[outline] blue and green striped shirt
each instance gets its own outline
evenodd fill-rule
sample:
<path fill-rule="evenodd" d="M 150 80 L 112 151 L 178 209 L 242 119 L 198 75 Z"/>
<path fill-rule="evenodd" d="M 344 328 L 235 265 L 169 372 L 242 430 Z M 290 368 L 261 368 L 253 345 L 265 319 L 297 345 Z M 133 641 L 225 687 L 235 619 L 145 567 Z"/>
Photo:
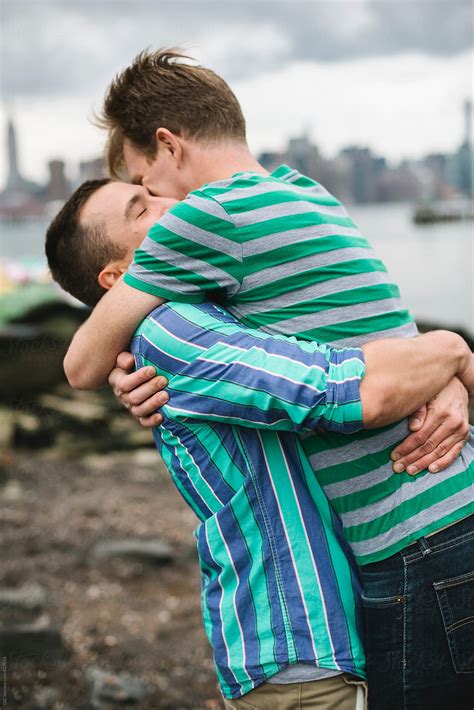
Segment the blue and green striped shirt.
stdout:
<path fill-rule="evenodd" d="M 300 662 L 364 677 L 364 654 L 361 642 L 360 585 L 355 560 L 343 535 L 342 527 L 314 475 L 299 435 L 316 427 L 347 434 L 363 427 L 359 385 L 365 371 L 362 350 L 355 348 L 344 350 L 247 329 L 217 305 L 168 303 L 152 311 L 136 331 L 132 344 L 137 367 L 150 364 L 168 378 L 169 402 L 161 410 L 165 421 L 154 432 L 155 441 L 178 489 L 201 521 L 195 532 L 202 576 L 202 604 L 205 628 L 213 649 L 218 678 L 225 698 L 240 697 L 288 665 Z"/>

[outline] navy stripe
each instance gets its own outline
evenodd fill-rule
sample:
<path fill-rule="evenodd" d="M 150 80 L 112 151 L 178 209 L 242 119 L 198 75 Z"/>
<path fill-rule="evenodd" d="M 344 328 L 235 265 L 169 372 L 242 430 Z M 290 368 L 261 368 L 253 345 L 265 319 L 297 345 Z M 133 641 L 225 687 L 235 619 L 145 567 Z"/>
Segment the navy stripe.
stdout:
<path fill-rule="evenodd" d="M 231 506 L 227 506 L 217 513 L 218 523 L 230 553 L 239 580 L 235 596 L 238 613 L 243 635 L 243 644 L 245 649 L 246 661 L 245 667 L 251 677 L 257 673 L 263 673 L 259 663 L 260 645 L 256 627 L 256 618 L 254 605 L 249 583 L 249 578 L 252 567 L 252 560 Z"/>
<path fill-rule="evenodd" d="M 217 576 L 215 579 L 209 581 L 205 592 L 206 604 L 212 623 L 211 641 L 214 654 L 214 660 L 227 684 L 229 685 L 233 693 L 237 692 L 236 679 L 229 666 L 227 649 L 224 638 L 220 612 L 220 605 L 222 594 L 220 583 Z M 200 528 L 197 536 L 199 557 L 208 568 L 215 571 L 218 576 L 222 569 L 217 565 L 212 556 L 206 539 L 204 523 Z"/>
<path fill-rule="evenodd" d="M 337 662 L 344 665 L 347 661 L 347 649 L 351 644 L 339 591 L 329 550 L 323 522 L 305 481 L 303 477 L 294 474 L 292 478 L 305 527 L 308 532 L 308 539 L 318 572 L 322 590 L 322 595 L 326 606 L 328 621 L 328 626 Z M 285 455 L 291 471 L 302 469 L 299 452 L 294 437 L 282 434 L 281 439 L 285 449 Z M 342 540 L 342 529 L 340 529 L 339 544 Z"/>
<path fill-rule="evenodd" d="M 177 457 L 173 446 L 164 441 L 164 444 L 171 454 L 171 468 L 172 478 L 177 478 L 188 495 L 195 505 L 195 511 L 198 516 L 200 514 L 201 519 L 205 519 L 213 515 L 213 511 L 208 506 L 203 498 L 198 493 L 192 484 L 188 474 L 182 467 L 179 458 Z M 160 426 L 164 429 L 164 423 Z"/>
<path fill-rule="evenodd" d="M 251 460 L 262 462 L 255 472 L 254 484 L 262 498 L 267 513 L 271 521 L 271 529 L 266 531 L 276 547 L 273 552 L 274 563 L 278 565 L 281 578 L 280 582 L 286 603 L 286 607 L 292 628 L 295 645 L 300 652 L 298 656 L 307 660 L 314 660 L 314 655 L 310 638 L 311 634 L 304 604 L 298 584 L 290 550 L 287 541 L 283 524 L 280 515 L 278 503 L 274 494 L 271 482 L 271 474 L 264 462 L 265 458 L 258 435 L 256 436 L 251 432 L 245 430 L 240 434 Z M 291 473 L 296 477 L 301 474 L 301 470 L 296 470 Z"/>
<path fill-rule="evenodd" d="M 224 479 L 221 472 L 216 466 L 212 460 L 207 450 L 196 435 L 183 424 L 184 433 L 179 436 L 182 443 L 188 450 L 191 454 L 199 469 L 203 478 L 208 484 L 222 504 L 225 505 L 234 495 L 235 491 Z M 181 430 L 181 426 L 171 422 L 167 426 L 169 430 L 176 431 Z"/>
<path fill-rule="evenodd" d="M 174 416 L 173 407 L 177 410 L 184 410 L 183 417 L 187 411 L 195 415 L 209 415 L 212 422 L 212 415 L 218 416 L 223 419 L 227 419 L 229 424 L 233 424 L 231 418 L 240 418 L 243 426 L 250 425 L 261 428 L 268 428 L 272 425 L 283 420 L 287 421 L 293 431 L 299 431 L 304 428 L 313 429 L 318 425 L 319 417 L 306 417 L 301 425 L 294 424 L 284 410 L 272 409 L 266 411 L 258 408 L 253 405 L 246 405 L 205 395 L 178 391 L 170 387 L 167 390 L 170 396 L 169 407 Z M 338 431 L 346 425 L 337 425 Z M 235 425 L 240 424 L 236 420 Z"/>

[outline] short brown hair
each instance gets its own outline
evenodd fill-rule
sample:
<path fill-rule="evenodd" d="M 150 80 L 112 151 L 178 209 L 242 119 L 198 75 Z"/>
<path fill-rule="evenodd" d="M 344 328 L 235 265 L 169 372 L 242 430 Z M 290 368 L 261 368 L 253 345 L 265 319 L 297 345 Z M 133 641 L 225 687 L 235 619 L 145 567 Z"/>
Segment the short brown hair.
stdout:
<path fill-rule="evenodd" d="M 106 153 L 110 172 L 115 176 L 119 175 L 123 165 L 123 139 L 128 138 L 135 147 L 150 157 L 154 157 L 156 150 L 156 129 L 163 126 L 177 135 L 211 141 L 230 139 L 246 142 L 245 121 L 238 100 L 226 82 L 211 70 L 185 61 L 191 58 L 178 49 L 162 49 L 154 52 L 142 51 L 130 66 L 116 76 L 109 87 L 104 100 L 103 113 L 98 122 L 109 131 L 109 141 Z"/>
<path fill-rule="evenodd" d="M 47 231 L 45 249 L 48 262 L 52 275 L 62 288 L 87 305 L 93 307 L 106 291 L 97 281 L 100 272 L 111 260 L 125 258 L 127 250 L 108 238 L 105 225 L 82 226 L 79 221 L 82 208 L 93 193 L 111 181 L 107 178 L 85 181 L 71 196 L 51 223 Z"/>

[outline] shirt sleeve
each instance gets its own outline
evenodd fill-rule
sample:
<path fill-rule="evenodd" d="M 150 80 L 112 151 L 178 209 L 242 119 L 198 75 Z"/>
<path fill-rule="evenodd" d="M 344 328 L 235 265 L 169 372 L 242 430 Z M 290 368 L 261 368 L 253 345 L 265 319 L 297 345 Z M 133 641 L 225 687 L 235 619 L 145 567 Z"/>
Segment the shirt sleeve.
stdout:
<path fill-rule="evenodd" d="M 216 422 L 262 429 L 301 432 L 310 431 L 319 426 L 328 430 L 350 434 L 363 428 L 360 383 L 365 373 L 364 353 L 358 348 L 336 349 L 322 344 L 300 341 L 293 337 L 274 336 L 244 327 L 234 321 L 216 332 L 193 324 L 190 331 L 178 329 L 180 343 L 175 344 L 174 322 L 164 314 L 161 323 L 165 332 L 159 333 L 160 328 L 142 333 L 139 349 L 141 354 L 140 364 L 155 364 L 169 380 L 167 391 L 170 397 L 168 404 L 160 410 L 165 416 L 178 421 L 211 423 Z"/>
<path fill-rule="evenodd" d="M 169 300 L 193 303 L 204 301 L 208 292 L 219 293 L 228 298 L 239 290 L 242 282 L 242 249 L 238 239 L 239 231 L 225 209 L 213 198 L 200 191 L 194 191 L 184 200 L 173 207 L 151 228 L 142 244 L 136 251 L 124 279 L 128 285 L 151 294 Z"/>

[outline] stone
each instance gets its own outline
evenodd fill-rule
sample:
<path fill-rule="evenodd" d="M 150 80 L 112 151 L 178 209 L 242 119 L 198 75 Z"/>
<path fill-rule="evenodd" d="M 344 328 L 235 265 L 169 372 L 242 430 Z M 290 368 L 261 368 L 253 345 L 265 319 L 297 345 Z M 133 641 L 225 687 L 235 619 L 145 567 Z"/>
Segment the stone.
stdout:
<path fill-rule="evenodd" d="M 92 691 L 91 702 L 95 708 L 101 708 L 103 703 L 124 704 L 131 704 L 138 703 L 153 689 L 153 685 L 138 678 L 125 673 L 117 674 L 105 671 L 97 667 L 93 666 L 87 670 L 87 677 L 92 686 Z"/>
<path fill-rule="evenodd" d="M 69 660 L 71 652 L 64 644 L 61 632 L 56 628 L 49 626 L 48 620 L 44 621 L 40 618 L 35 623 L 14 625 L 0 629 L 0 656 L 6 656 L 10 666 L 26 661 L 34 661 L 38 668 L 44 670 L 59 661 L 65 661 Z"/>
<path fill-rule="evenodd" d="M 15 607 L 31 610 L 44 608 L 47 604 L 47 594 L 45 589 L 37 583 L 25 583 L 20 587 L 0 587 L 0 606 Z"/>
<path fill-rule="evenodd" d="M 169 563 L 173 558 L 173 553 L 171 547 L 164 541 L 157 539 L 144 540 L 140 538 L 128 538 L 120 540 L 108 540 L 102 541 L 95 545 L 92 551 L 92 557 L 97 560 L 104 560 L 118 557 L 160 564 Z"/>

